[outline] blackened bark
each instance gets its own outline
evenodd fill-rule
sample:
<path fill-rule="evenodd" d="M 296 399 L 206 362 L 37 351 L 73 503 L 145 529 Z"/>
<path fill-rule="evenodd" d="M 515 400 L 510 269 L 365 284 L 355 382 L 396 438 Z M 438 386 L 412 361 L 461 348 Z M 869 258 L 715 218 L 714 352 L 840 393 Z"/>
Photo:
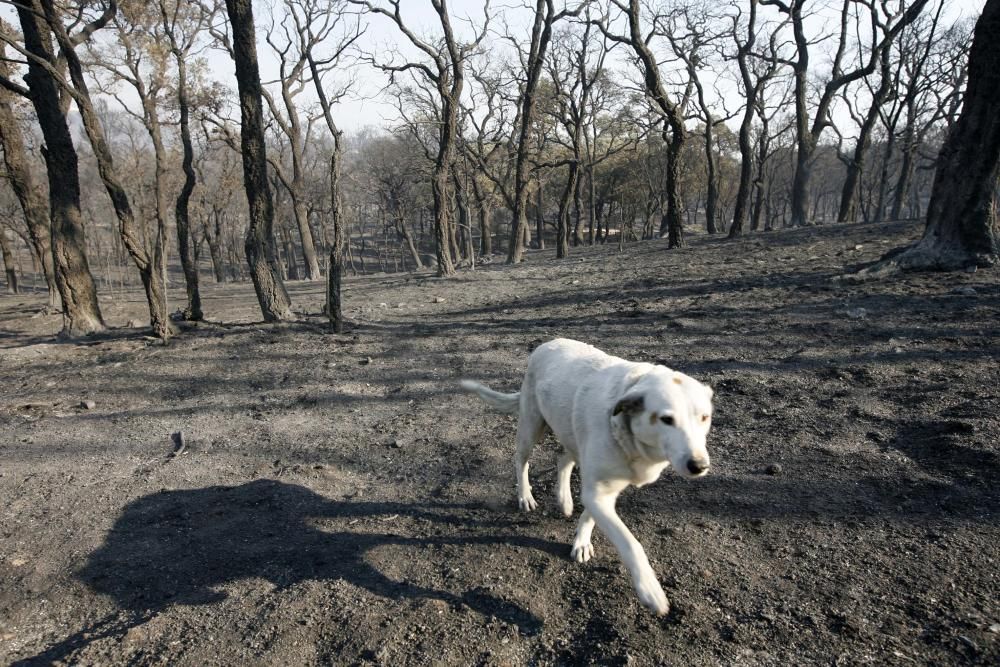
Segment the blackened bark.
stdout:
<path fill-rule="evenodd" d="M 488 256 L 492 254 L 492 227 L 491 210 L 488 202 L 476 178 L 472 178 L 473 192 L 476 202 L 481 236 L 480 243 L 480 254 Z"/>
<path fill-rule="evenodd" d="M 222 249 L 222 236 L 221 211 L 215 209 L 210 217 L 205 220 L 204 227 L 205 237 L 207 241 L 213 268 L 213 273 L 217 283 L 226 283 L 225 268 Z"/>
<path fill-rule="evenodd" d="M 569 242 L 571 234 L 570 223 L 570 206 L 577 197 L 579 189 L 579 162 L 575 160 L 570 163 L 566 182 L 559 203 L 557 227 L 556 252 L 556 258 L 566 258 L 569 253 Z M 579 223 L 579 215 L 577 221 L 577 231 Z M 576 210 L 579 211 L 579 205 Z"/>
<path fill-rule="evenodd" d="M 334 149 L 330 162 L 331 216 L 333 235 L 329 257 L 327 293 L 327 310 L 331 326 L 336 333 L 342 333 L 344 329 L 344 322 L 341 292 L 342 288 L 342 277 L 344 273 L 344 249 L 346 237 L 342 206 L 340 181 L 341 177 L 341 136 L 339 132 L 334 133 Z"/>
<path fill-rule="evenodd" d="M 245 250 L 251 276 L 264 319 L 269 322 L 288 320 L 293 317 L 290 300 L 279 272 L 273 248 L 273 230 L 274 214 L 272 196 L 268 181 L 260 80 L 251 0 L 225 0 L 232 27 L 233 53 L 241 107 L 241 144 L 244 173 L 244 182 L 249 208 L 248 227 L 245 242 Z"/>
<path fill-rule="evenodd" d="M 545 248 L 544 237 L 544 216 L 543 185 L 541 179 L 536 179 L 537 188 L 535 193 L 536 241 L 536 247 L 541 250 Z"/>
<path fill-rule="evenodd" d="M 461 175 L 456 169 L 453 173 L 453 179 L 455 184 L 456 202 L 459 216 L 458 229 L 460 239 L 457 245 L 456 252 L 457 258 L 459 249 L 463 252 L 467 252 L 469 245 L 466 238 L 471 238 L 472 227 L 470 205 L 468 187 L 462 174 Z M 467 259 L 474 264 L 474 259 L 471 255 Z"/>
<path fill-rule="evenodd" d="M 187 87 L 187 71 L 184 52 L 174 46 L 174 53 L 178 71 L 177 96 L 181 137 L 183 149 L 182 169 L 185 176 L 184 182 L 175 202 L 175 218 L 179 252 L 184 275 L 187 295 L 187 306 L 184 312 L 185 318 L 189 320 L 203 320 L 203 315 L 199 286 L 199 279 L 196 260 L 192 255 L 190 236 L 190 225 L 189 204 L 196 182 L 196 175 L 193 165 L 194 153 L 190 128 L 190 104 Z M 211 238 L 208 238 L 214 264 L 218 248 L 213 251 Z M 216 269 L 217 277 L 220 272 Z"/>
<path fill-rule="evenodd" d="M 59 308 L 59 294 L 55 279 L 48 213 L 41 189 L 36 183 L 28 161 L 21 125 L 14 112 L 12 93 L 0 86 L 0 145 L 3 151 L 8 180 L 20 204 L 25 220 L 33 252 L 40 264 L 48 290 L 48 308 L 55 310 Z M 11 68 L 8 63 L 0 58 L 0 75 L 8 76 Z"/>
<path fill-rule="evenodd" d="M 101 331 L 106 328 L 98 304 L 96 290 L 86 255 L 86 245 L 81 213 L 78 158 L 61 104 L 56 82 L 46 68 L 34 59 L 55 65 L 56 57 L 52 47 L 51 31 L 44 19 L 40 0 L 31 0 L 16 6 L 26 49 L 32 56 L 28 63 L 28 72 L 24 78 L 30 91 L 30 96 L 45 142 L 42 149 L 49 181 L 49 208 L 54 272 L 63 307 L 63 336 L 79 336 Z"/>
<path fill-rule="evenodd" d="M 19 290 L 16 269 L 12 252 L 7 237 L 6 229 L 0 228 L 0 252 L 5 270 L 7 287 L 7 291 L 12 294 L 18 294 Z"/>

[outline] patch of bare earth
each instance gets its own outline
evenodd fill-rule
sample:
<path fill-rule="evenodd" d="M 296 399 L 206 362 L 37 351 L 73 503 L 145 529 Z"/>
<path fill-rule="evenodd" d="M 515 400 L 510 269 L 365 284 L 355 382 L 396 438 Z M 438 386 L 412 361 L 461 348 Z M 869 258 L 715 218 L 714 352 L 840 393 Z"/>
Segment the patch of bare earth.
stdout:
<path fill-rule="evenodd" d="M 56 343 L 59 317 L 35 316 L 41 297 L 0 297 L 0 662 L 84 664 L 744 664 L 996 664 L 1000 659 L 998 480 L 1000 476 L 1000 284 L 996 272 L 909 275 L 879 283 L 839 286 L 830 278 L 913 237 L 914 226 L 827 226 L 735 240 L 696 238 L 688 249 L 667 252 L 662 242 L 578 250 L 565 262 L 543 251 L 518 268 L 488 266 L 443 282 L 427 275 L 348 278 L 347 313 L 356 325 L 344 336 L 326 333 L 319 315 L 323 285 L 298 283 L 290 288 L 303 322 L 262 326 L 249 285 L 205 287 L 205 311 L 215 323 L 190 325 L 166 348 L 127 328 L 77 344 Z M 517 514 L 511 462 L 514 422 L 457 390 L 457 379 L 470 376 L 513 391 L 534 345 L 558 336 L 580 339 L 633 360 L 662 361 L 714 385 L 717 399 L 711 476 L 691 483 L 667 474 L 658 484 L 623 495 L 619 513 L 644 545 L 672 603 L 671 614 L 659 619 L 640 607 L 611 545 L 598 534 L 596 559 L 581 567 L 567 558 L 575 522 L 562 519 L 554 503 L 554 443 L 536 450 L 532 470 L 540 511 Z M 143 316 L 139 293 L 102 306 L 114 327 Z M 186 451 L 171 457 L 175 431 L 185 432 Z"/>

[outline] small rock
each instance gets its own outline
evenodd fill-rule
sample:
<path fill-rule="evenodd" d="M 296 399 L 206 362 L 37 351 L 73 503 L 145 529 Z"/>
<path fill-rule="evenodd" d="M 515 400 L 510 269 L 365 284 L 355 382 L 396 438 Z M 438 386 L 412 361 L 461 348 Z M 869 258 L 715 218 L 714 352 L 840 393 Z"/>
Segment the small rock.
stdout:
<path fill-rule="evenodd" d="M 371 357 L 367 357 L 363 359 L 359 362 L 363 365 L 369 365 L 373 363 L 373 359 Z"/>
<path fill-rule="evenodd" d="M 406 304 L 404 303 L 398 303 L 396 306 L 396 308 L 400 309 L 405 308 Z"/>
<path fill-rule="evenodd" d="M 701 569 L 699 573 L 701 577 L 705 579 L 709 579 L 711 578 L 713 573 L 708 569 Z"/>
<path fill-rule="evenodd" d="M 868 314 L 866 308 L 858 308 L 850 309 L 846 311 L 846 315 L 852 319 L 866 319 Z"/>
<path fill-rule="evenodd" d="M 20 567 L 27 564 L 28 560 L 24 558 L 19 557 L 15 557 L 10 560 L 10 564 L 14 567 Z"/>
<path fill-rule="evenodd" d="M 91 400 L 85 400 L 80 402 L 79 406 L 81 409 L 92 410 L 96 408 L 96 403 Z"/>
<path fill-rule="evenodd" d="M 391 447 L 399 449 L 404 447 L 407 443 L 407 441 L 402 439 L 397 438 L 390 443 Z"/>
<path fill-rule="evenodd" d="M 378 304 L 378 307 L 384 309 L 388 308 L 388 304 L 384 302 L 382 302 Z"/>
<path fill-rule="evenodd" d="M 780 474 L 782 471 L 782 466 L 777 463 L 769 464 L 765 470 L 766 474 L 774 476 Z"/>
<path fill-rule="evenodd" d="M 960 286 L 951 290 L 951 294 L 963 296 L 977 296 L 977 291 L 973 287 L 969 286 Z"/>
<path fill-rule="evenodd" d="M 989 632 L 996 634 L 1000 634 L 1000 623 L 995 623 L 991 625 L 990 625 L 988 629 Z"/>
<path fill-rule="evenodd" d="M 854 246 L 854 250 L 857 251 L 858 251 L 862 250 L 864 246 L 860 244 L 858 244 Z"/>
<path fill-rule="evenodd" d="M 571 285 L 579 285 L 580 283 L 580 281 L 578 280 L 573 280 L 572 282 L 571 280 Z"/>
<path fill-rule="evenodd" d="M 438 304 L 447 302 L 446 301 L 446 299 L 442 297 L 435 297 L 433 300 L 434 303 L 438 303 Z"/>
<path fill-rule="evenodd" d="M 970 265 L 963 270 L 967 273 L 972 274 L 976 273 L 977 269 L 977 265 Z"/>

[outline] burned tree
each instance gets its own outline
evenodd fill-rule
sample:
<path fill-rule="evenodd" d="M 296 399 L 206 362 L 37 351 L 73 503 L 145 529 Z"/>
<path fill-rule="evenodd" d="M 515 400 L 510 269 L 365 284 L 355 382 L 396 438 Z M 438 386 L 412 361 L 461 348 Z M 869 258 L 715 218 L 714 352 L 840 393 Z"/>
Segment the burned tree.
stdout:
<path fill-rule="evenodd" d="M 1000 175 L 1000 116 L 996 111 L 1000 106 L 1000 11 L 1000 0 L 988 0 L 976 26 L 968 63 L 968 84 L 962 113 L 940 151 L 923 237 L 910 247 L 856 274 L 859 279 L 883 276 L 901 270 L 950 270 L 992 266 L 1000 260 L 1000 241 L 998 229 L 998 179 Z"/>
<path fill-rule="evenodd" d="M 158 220 L 158 228 L 149 250 L 143 243 L 129 198 L 115 165 L 111 150 L 91 97 L 82 62 L 75 49 L 87 39 L 82 32 L 70 35 L 63 22 L 64 18 L 52 0 L 41 0 L 45 18 L 60 48 L 60 54 L 65 60 L 71 83 L 64 83 L 64 89 L 77 105 L 87 135 L 95 156 L 101 180 L 109 197 L 119 223 L 119 231 L 124 245 L 138 269 L 146 295 L 150 316 L 150 324 L 154 334 L 166 342 L 173 330 L 168 315 L 163 248 L 165 233 L 162 220 Z M 110 22 L 117 13 L 117 5 L 111 2 L 104 13 Z"/>
<path fill-rule="evenodd" d="M 43 151 L 49 182 L 49 209 L 54 272 L 63 307 L 63 335 L 76 336 L 102 331 L 106 328 L 98 304 L 95 286 L 87 258 L 82 216 L 78 159 L 59 94 L 60 64 L 52 43 L 52 32 L 47 21 L 41 0 L 32 0 L 17 5 L 17 11 L 24 39 L 23 50 L 27 60 L 26 89 L 3 76 L 0 80 L 4 87 L 28 98 L 34 107 L 44 139 Z M 102 15 L 81 29 L 81 34 L 89 34 L 106 24 L 110 17 Z M 13 36 L 4 33 L 4 42 L 10 45 L 17 44 Z"/>
<path fill-rule="evenodd" d="M 183 314 L 187 320 L 199 320 L 203 319 L 197 265 L 194 253 L 190 216 L 190 200 L 198 179 L 194 167 L 194 151 L 191 129 L 191 116 L 192 104 L 188 78 L 188 60 L 198 43 L 199 35 L 210 16 L 196 3 L 188 3 L 183 0 L 158 0 L 161 28 L 166 39 L 176 67 L 176 99 L 179 116 L 178 122 L 183 153 L 182 162 L 184 181 L 175 201 L 174 213 L 179 252 L 184 274 L 188 302 Z"/>
<path fill-rule="evenodd" d="M 835 54 L 832 59 L 829 77 L 821 87 L 819 99 L 815 105 L 815 112 L 810 116 L 809 92 L 813 84 L 809 81 L 812 40 L 806 35 L 804 8 L 807 0 L 759 0 L 760 6 L 775 6 L 792 24 L 795 46 L 795 59 L 789 62 L 793 72 L 797 146 L 794 178 L 792 186 L 791 226 L 808 225 L 810 180 L 813 161 L 822 132 L 831 125 L 831 109 L 839 91 L 853 82 L 868 76 L 874 71 L 883 51 L 889 48 L 902 30 L 919 16 L 928 0 L 914 0 L 910 6 L 893 12 L 886 3 L 879 3 L 874 0 L 842 0 Z M 870 26 L 870 43 L 860 63 L 852 69 L 845 67 L 852 33 L 851 19 L 859 7 L 867 7 Z"/>
<path fill-rule="evenodd" d="M 578 15 L 581 7 L 556 11 L 553 0 L 536 0 L 529 50 L 522 58 L 525 71 L 525 79 L 520 97 L 517 148 L 514 171 L 514 196 L 511 229 L 507 263 L 516 263 L 522 260 L 525 248 L 523 231 L 527 225 L 527 204 L 531 172 L 529 166 L 530 134 L 536 115 L 536 95 L 553 29 L 554 24 L 565 17 Z"/>
<path fill-rule="evenodd" d="M 329 165 L 330 209 L 329 219 L 333 234 L 329 252 L 326 311 L 334 332 L 341 333 L 344 328 L 341 287 L 344 270 L 344 251 L 347 240 L 342 191 L 343 134 L 333 117 L 332 106 L 348 93 L 349 84 L 338 88 L 327 87 L 323 77 L 337 69 L 345 53 L 363 33 L 358 22 L 352 25 L 345 23 L 345 14 L 322 2 L 314 0 L 295 0 L 289 6 L 299 44 L 299 51 L 305 58 L 321 107 L 324 119 L 333 142 Z M 336 38 L 323 55 L 316 54 L 317 47 L 326 42 L 332 35 Z"/>
<path fill-rule="evenodd" d="M 643 33 L 639 0 L 610 0 L 612 4 L 626 15 L 628 26 L 628 35 L 613 34 L 608 27 L 606 19 L 598 24 L 603 33 L 611 40 L 630 46 L 640 63 L 643 74 L 646 94 L 652 101 L 663 122 L 662 135 L 667 148 L 667 157 L 665 173 L 665 195 L 667 207 L 661 222 L 660 233 L 668 235 L 668 248 L 683 247 L 684 241 L 679 187 L 680 156 L 687 137 L 682 106 L 675 102 L 669 93 L 660 72 L 658 62 L 648 44 L 656 29 Z"/>
<path fill-rule="evenodd" d="M 485 3 L 483 27 L 470 43 L 461 44 L 453 31 L 447 0 L 430 0 L 443 32 L 436 45 L 422 39 L 404 22 L 400 8 L 400 0 L 386 0 L 391 10 L 366 0 L 349 0 L 354 4 L 364 6 L 368 11 L 389 18 L 409 43 L 425 55 L 431 62 L 376 63 L 372 57 L 368 59 L 376 66 L 394 77 L 402 73 L 409 73 L 430 83 L 437 93 L 440 110 L 440 125 L 438 135 L 438 145 L 432 177 L 432 187 L 435 219 L 434 224 L 439 276 L 447 276 L 456 273 L 450 249 L 449 184 L 451 167 L 457 141 L 460 101 L 465 82 L 465 63 L 479 46 L 486 34 L 489 22 L 489 2 Z"/>
<path fill-rule="evenodd" d="M 251 0 L 225 0 L 232 29 L 231 52 L 234 60 L 241 107 L 241 144 L 244 174 L 244 184 L 248 200 L 249 216 L 245 244 L 245 250 L 251 276 L 264 319 L 269 322 L 288 320 L 293 317 L 290 300 L 282 280 L 272 244 L 274 216 L 272 195 L 267 178 L 267 164 L 262 99 L 262 90 L 257 59 L 256 39 Z"/>

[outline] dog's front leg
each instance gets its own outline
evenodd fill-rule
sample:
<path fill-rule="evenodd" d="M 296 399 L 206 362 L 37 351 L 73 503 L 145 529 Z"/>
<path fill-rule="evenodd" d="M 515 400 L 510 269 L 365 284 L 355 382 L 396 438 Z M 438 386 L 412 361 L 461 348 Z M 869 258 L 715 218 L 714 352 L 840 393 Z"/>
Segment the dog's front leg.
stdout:
<path fill-rule="evenodd" d="M 592 543 L 592 534 L 595 524 L 594 518 L 588 510 L 585 508 L 579 520 L 571 553 L 571 558 L 580 563 L 588 562 L 594 555 L 594 551 Z"/>
<path fill-rule="evenodd" d="M 670 608 L 667 599 L 660 585 L 642 546 L 625 525 L 615 511 L 615 502 L 618 495 L 627 484 L 615 490 L 610 489 L 590 488 L 584 490 L 583 497 L 584 505 L 602 531 L 612 542 L 630 573 L 637 594 L 642 604 L 659 614 L 666 614 Z"/>

